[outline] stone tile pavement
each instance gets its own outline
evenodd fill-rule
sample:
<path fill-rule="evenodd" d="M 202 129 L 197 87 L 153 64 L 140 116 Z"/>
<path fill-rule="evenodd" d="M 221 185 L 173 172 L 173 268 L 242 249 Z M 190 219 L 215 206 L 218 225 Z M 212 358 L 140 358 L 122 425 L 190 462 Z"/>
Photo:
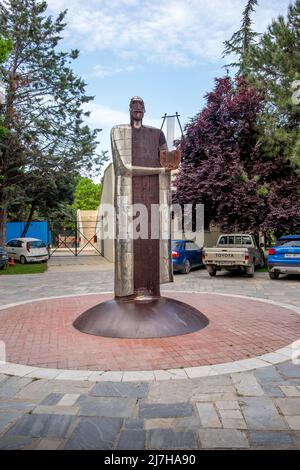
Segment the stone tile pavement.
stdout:
<path fill-rule="evenodd" d="M 147 449 L 151 450 L 200 449 L 300 449 L 300 367 L 296 366 L 291 370 L 288 362 L 277 366 L 271 366 L 252 371 L 193 379 L 171 380 L 151 382 L 116 382 L 94 383 L 83 381 L 66 381 L 0 376 L 0 449 L 102 449 L 106 450 L 121 449 L 132 450 Z"/>

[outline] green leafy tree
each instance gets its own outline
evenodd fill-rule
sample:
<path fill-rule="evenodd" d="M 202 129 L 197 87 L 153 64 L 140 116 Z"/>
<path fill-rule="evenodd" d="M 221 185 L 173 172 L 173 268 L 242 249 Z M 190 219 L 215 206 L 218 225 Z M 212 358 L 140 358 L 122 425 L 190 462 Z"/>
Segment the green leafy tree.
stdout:
<path fill-rule="evenodd" d="M 88 210 L 96 210 L 100 203 L 101 190 L 102 188 L 101 184 L 96 184 L 90 179 L 86 177 L 80 177 L 78 180 L 74 196 L 74 201 L 73 206 L 75 209 Z"/>
<path fill-rule="evenodd" d="M 7 40 L 0 36 L 0 63 L 3 63 L 7 58 L 13 47 L 13 43 L 11 38 L 7 39 Z"/>
<path fill-rule="evenodd" d="M 265 153 L 274 158 L 283 154 L 300 174 L 300 102 L 299 98 L 300 82 L 300 0 L 296 0 L 295 4 L 289 6 L 287 17 L 281 16 L 273 21 L 261 38 L 258 44 L 252 47 L 251 58 L 252 56 L 251 74 L 255 81 L 256 85 L 265 95 L 266 104 L 260 126 L 262 130 L 261 136 Z"/>
<path fill-rule="evenodd" d="M 0 140 L 4 137 L 6 133 L 5 128 L 3 125 L 3 107 L 5 103 L 5 90 L 2 83 L 3 78 L 0 74 Z M 9 54 L 12 50 L 13 44 L 11 39 L 10 38 L 6 40 L 4 39 L 0 36 L 0 64 L 4 62 L 7 58 Z"/>
<path fill-rule="evenodd" d="M 242 15 L 241 26 L 239 30 L 232 35 L 231 39 L 224 42 L 225 48 L 223 53 L 223 57 L 230 55 L 236 56 L 236 62 L 227 65 L 226 67 L 238 67 L 238 74 L 248 74 L 251 63 L 251 47 L 255 42 L 259 34 L 252 30 L 252 21 L 251 16 L 255 10 L 255 8 L 258 4 L 258 0 L 248 0 Z"/>
<path fill-rule="evenodd" d="M 0 166 L 0 242 L 5 241 L 5 228 L 9 206 L 22 191 L 29 193 L 32 203 L 41 197 L 38 188 L 34 195 L 34 187 L 39 188 L 48 184 L 51 191 L 57 177 L 74 178 L 83 168 L 87 171 L 95 168 L 98 172 L 105 159 L 105 155 L 96 155 L 98 129 L 91 130 L 84 122 L 89 113 L 84 111 L 83 105 L 94 99 L 85 93 L 86 85 L 83 80 L 74 74 L 71 67 L 74 60 L 78 58 L 79 51 L 62 52 L 58 47 L 65 25 L 66 10 L 55 19 L 46 15 L 47 2 L 31 0 L 3 0 L 0 5 L 0 30 L 4 39 L 12 38 L 14 45 L 13 50 L 7 59 L 0 67 L 0 72 L 6 88 L 6 102 L 4 112 L 4 125 L 9 132 L 2 143 Z"/>

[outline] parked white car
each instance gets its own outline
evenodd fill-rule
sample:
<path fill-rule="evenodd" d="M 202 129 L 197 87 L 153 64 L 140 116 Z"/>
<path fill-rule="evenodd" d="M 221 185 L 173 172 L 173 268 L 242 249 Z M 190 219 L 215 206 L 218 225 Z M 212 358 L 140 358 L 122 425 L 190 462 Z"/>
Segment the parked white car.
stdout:
<path fill-rule="evenodd" d="M 255 267 L 264 267 L 264 256 L 262 251 L 262 247 L 257 246 L 254 236 L 249 234 L 221 234 L 215 247 L 211 248 L 204 247 L 202 254 L 203 261 L 210 276 L 215 276 L 217 271 L 226 270 L 240 270 L 247 274 L 250 278 L 254 276 Z"/>
<path fill-rule="evenodd" d="M 20 261 L 21 264 L 32 262 L 45 262 L 48 260 L 49 256 L 46 244 L 42 240 L 33 238 L 16 238 L 7 242 L 5 246 L 7 253 L 9 257 L 14 257 L 15 260 Z"/>

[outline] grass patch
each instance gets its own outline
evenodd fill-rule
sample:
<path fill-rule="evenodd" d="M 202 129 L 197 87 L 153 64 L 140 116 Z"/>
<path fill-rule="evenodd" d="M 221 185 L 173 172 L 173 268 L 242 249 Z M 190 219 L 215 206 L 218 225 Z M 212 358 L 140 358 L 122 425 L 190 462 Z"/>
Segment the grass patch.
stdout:
<path fill-rule="evenodd" d="M 24 265 L 17 263 L 16 262 L 14 266 L 9 266 L 6 268 L 2 270 L 0 270 L 0 276 L 3 275 L 11 275 L 30 274 L 36 274 L 45 272 L 47 269 L 47 263 L 40 263 L 24 264 Z"/>
<path fill-rule="evenodd" d="M 265 267 L 257 269 L 255 270 L 258 272 L 268 272 L 268 268 L 266 265 Z"/>

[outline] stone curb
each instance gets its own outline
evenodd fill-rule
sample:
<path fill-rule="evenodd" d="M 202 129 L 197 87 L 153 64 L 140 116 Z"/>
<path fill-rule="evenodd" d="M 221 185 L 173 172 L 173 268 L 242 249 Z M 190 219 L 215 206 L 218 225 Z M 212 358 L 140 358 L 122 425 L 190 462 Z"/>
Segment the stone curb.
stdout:
<path fill-rule="evenodd" d="M 0 361 L 0 373 L 20 377 L 24 377 L 42 379 L 67 380 L 97 382 L 111 381 L 116 382 L 147 382 L 156 381 L 189 379 L 250 371 L 260 368 L 278 364 L 292 359 L 292 356 L 296 351 L 297 340 L 290 344 L 273 352 L 259 356 L 227 363 L 196 367 L 164 370 L 130 371 L 102 371 L 40 368 L 18 364 L 9 363 Z M 263 299 L 249 296 L 210 292 L 192 291 L 176 291 L 176 293 L 185 293 L 216 295 L 253 300 L 274 305 L 288 309 L 300 315 L 300 309 L 292 305 L 278 302 L 267 299 Z M 70 295 L 40 298 L 15 303 L 6 305 L 0 307 L 0 311 L 17 306 L 41 301 L 75 297 L 112 294 L 112 292 L 101 292 L 76 295 Z M 163 294 L 167 295 L 171 291 L 163 291 Z"/>

